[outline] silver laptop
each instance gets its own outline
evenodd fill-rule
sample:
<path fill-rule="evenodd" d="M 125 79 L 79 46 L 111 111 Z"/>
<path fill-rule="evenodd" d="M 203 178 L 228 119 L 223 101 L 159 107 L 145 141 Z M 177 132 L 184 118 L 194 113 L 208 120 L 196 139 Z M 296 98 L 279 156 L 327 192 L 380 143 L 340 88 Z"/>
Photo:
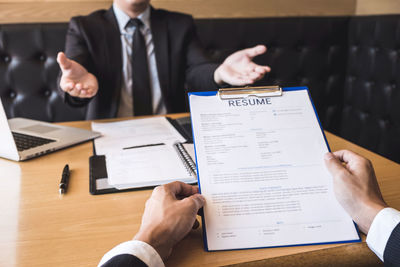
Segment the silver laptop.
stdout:
<path fill-rule="evenodd" d="M 34 120 L 19 118 L 7 119 L 2 103 L 0 98 L 0 157 L 18 161 L 26 160 L 35 157 L 57 150 L 90 140 L 100 136 L 101 134 L 97 132 L 70 127 L 61 126 Z"/>

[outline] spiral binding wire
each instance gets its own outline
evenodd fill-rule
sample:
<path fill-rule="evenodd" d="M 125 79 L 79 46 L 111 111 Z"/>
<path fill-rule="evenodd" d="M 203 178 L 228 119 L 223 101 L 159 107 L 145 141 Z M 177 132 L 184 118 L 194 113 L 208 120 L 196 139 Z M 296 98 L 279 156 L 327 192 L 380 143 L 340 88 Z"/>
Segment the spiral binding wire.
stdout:
<path fill-rule="evenodd" d="M 196 165 L 192 158 L 191 157 L 182 144 L 183 143 L 176 143 L 175 142 L 174 147 L 177 151 L 178 154 L 189 174 L 195 176 L 193 177 L 197 177 L 196 169 Z"/>

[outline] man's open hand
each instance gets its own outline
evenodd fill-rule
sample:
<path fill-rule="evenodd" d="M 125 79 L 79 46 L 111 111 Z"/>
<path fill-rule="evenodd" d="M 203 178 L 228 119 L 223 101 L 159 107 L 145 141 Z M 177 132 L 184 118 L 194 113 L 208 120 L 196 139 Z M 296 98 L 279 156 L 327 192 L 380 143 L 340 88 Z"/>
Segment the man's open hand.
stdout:
<path fill-rule="evenodd" d="M 223 63 L 218 67 L 214 73 L 214 79 L 216 83 L 220 85 L 224 83 L 236 86 L 241 86 L 249 84 L 252 84 L 263 77 L 268 72 L 270 72 L 270 67 L 255 64 L 252 60 L 253 58 L 266 52 L 267 48 L 263 45 L 258 45 L 251 48 L 241 50 L 234 53 L 227 57 Z"/>
<path fill-rule="evenodd" d="M 94 75 L 90 73 L 81 65 L 75 61 L 67 58 L 63 52 L 59 52 L 57 56 L 57 61 L 60 67 L 62 72 L 62 76 L 60 82 L 60 86 L 62 90 L 75 97 L 86 98 L 90 98 L 96 95 L 98 88 L 98 84 L 97 79 Z"/>

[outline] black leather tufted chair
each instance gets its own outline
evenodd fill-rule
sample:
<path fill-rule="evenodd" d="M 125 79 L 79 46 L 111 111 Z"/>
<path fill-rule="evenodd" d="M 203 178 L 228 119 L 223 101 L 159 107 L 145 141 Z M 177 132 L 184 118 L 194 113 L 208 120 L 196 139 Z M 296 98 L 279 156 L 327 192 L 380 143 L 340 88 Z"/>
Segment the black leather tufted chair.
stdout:
<path fill-rule="evenodd" d="M 373 16 L 352 18 L 349 25 L 348 52 L 347 69 L 344 87 L 344 98 L 341 124 L 339 128 L 339 135 L 353 142 L 400 163 L 400 14 L 390 16 Z"/>
<path fill-rule="evenodd" d="M 36 119 L 53 122 L 57 121 L 80 120 L 84 119 L 85 110 L 72 108 L 63 103 L 57 92 L 56 81 L 59 69 L 56 60 L 57 52 L 63 50 L 65 41 L 65 37 L 67 26 L 66 22 L 59 24 L 26 24 L 4 25 L 0 25 L 0 95 L 7 114 L 8 118 L 17 117 L 23 117 Z"/>

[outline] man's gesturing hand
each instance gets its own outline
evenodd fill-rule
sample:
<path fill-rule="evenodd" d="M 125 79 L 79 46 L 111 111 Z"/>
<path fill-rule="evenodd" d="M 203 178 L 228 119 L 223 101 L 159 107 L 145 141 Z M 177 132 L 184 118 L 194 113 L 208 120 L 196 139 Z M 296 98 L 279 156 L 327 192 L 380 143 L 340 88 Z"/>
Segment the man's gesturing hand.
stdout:
<path fill-rule="evenodd" d="M 333 178 L 334 189 L 335 195 L 338 201 L 357 224 L 362 232 L 367 234 L 374 218 L 378 212 L 387 206 L 382 197 L 371 162 L 367 159 L 353 152 L 345 150 L 325 154 L 325 163 Z"/>
<path fill-rule="evenodd" d="M 173 182 L 165 185 L 156 187 L 153 192 L 150 198 L 147 200 L 139 232 L 135 235 L 134 239 L 145 242 L 152 246 L 160 255 L 163 260 L 167 259 L 171 253 L 173 246 L 185 237 L 189 233 L 192 228 L 197 228 L 199 224 L 196 219 L 197 211 L 204 205 L 205 201 L 204 197 L 198 193 L 198 188 L 181 182 Z"/>
<path fill-rule="evenodd" d="M 67 58 L 63 52 L 59 52 L 57 57 L 57 61 L 60 67 L 62 72 L 62 76 L 60 82 L 60 86 L 62 90 L 75 97 L 86 98 L 90 98 L 97 94 L 98 88 L 98 84 L 97 79 L 94 75 L 90 73 L 81 65 L 75 61 Z"/>
<path fill-rule="evenodd" d="M 255 64 L 252 60 L 253 58 L 266 52 L 267 48 L 263 45 L 254 46 L 256 47 L 241 50 L 234 53 L 227 57 L 223 63 L 218 67 L 214 73 L 214 79 L 216 83 L 220 85 L 226 83 L 236 86 L 241 86 L 249 84 L 252 84 L 263 77 L 265 74 L 271 70 L 269 66 L 263 66 Z"/>

